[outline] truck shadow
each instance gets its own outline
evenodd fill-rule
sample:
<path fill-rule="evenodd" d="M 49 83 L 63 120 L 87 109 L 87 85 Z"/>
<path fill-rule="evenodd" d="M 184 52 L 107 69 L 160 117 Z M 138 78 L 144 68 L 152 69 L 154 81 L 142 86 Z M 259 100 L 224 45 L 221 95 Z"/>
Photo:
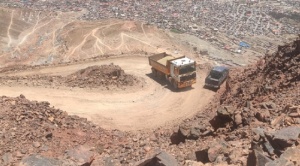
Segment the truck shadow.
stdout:
<path fill-rule="evenodd" d="M 204 85 L 203 88 L 206 89 L 216 92 L 220 89 L 216 88 L 208 87 Z"/>
<path fill-rule="evenodd" d="M 166 88 L 173 92 L 178 92 L 176 93 L 185 92 L 196 88 L 191 87 L 188 87 L 180 89 L 174 89 L 172 85 L 165 79 L 160 79 L 152 75 L 152 73 L 148 73 L 147 75 L 146 73 L 146 76 L 160 84 L 161 86 Z"/>

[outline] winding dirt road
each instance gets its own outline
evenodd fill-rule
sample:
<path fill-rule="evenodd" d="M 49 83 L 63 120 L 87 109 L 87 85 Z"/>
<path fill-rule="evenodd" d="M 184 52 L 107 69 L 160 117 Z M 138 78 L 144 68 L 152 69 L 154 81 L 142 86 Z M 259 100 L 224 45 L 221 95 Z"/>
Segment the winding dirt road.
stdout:
<path fill-rule="evenodd" d="M 88 119 L 106 129 L 116 129 L 128 131 L 137 130 L 148 129 L 170 124 L 178 123 L 182 120 L 192 116 L 199 111 L 209 102 L 215 93 L 203 88 L 205 74 L 200 72 L 198 74 L 197 83 L 192 88 L 176 92 L 172 91 L 168 86 L 158 82 L 150 76 L 151 70 L 146 57 L 123 57 L 118 58 L 103 60 L 95 62 L 87 62 L 80 64 L 75 64 L 66 66 L 52 67 L 27 71 L 18 72 L 5 75 L 18 75 L 22 76 L 34 74 L 59 75 L 65 76 L 83 68 L 94 65 L 100 65 L 113 63 L 120 66 L 125 72 L 145 79 L 145 86 L 141 89 L 118 91 L 113 92 L 107 91 L 80 89 L 50 89 L 48 88 L 21 86 L 12 87 L 0 85 L 0 95 L 13 96 L 18 96 L 23 93 L 29 100 L 48 101 L 54 106 L 68 112 L 70 114 L 77 115 Z"/>

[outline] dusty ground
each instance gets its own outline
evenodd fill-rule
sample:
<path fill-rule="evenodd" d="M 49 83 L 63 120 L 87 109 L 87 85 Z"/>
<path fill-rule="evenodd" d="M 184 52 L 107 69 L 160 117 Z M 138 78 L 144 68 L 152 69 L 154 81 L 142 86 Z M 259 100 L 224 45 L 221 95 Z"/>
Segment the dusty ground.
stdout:
<path fill-rule="evenodd" d="M 55 87 L 55 88 L 39 86 L 22 86 L 18 85 L 14 86 L 0 85 L 0 95 L 13 96 L 18 96 L 23 93 L 28 99 L 48 101 L 55 107 L 66 111 L 70 114 L 78 115 L 87 119 L 107 129 L 134 130 L 148 129 L 172 123 L 176 123 L 193 115 L 209 102 L 214 92 L 203 88 L 204 79 L 207 74 L 203 71 L 198 73 L 198 82 L 192 88 L 177 92 L 172 91 L 165 82 L 158 82 L 150 76 L 151 71 L 146 57 L 124 57 L 120 58 L 109 59 L 96 62 L 88 62 L 79 64 L 57 67 L 50 67 L 28 71 L 15 72 L 11 74 L 1 74 L 1 76 L 6 75 L 14 75 L 23 76 L 37 74 L 66 76 L 80 69 L 95 65 L 100 65 L 113 63 L 120 66 L 126 73 L 145 79 L 145 84 L 141 89 L 131 88 L 120 91 L 103 91 L 99 89 L 92 89 L 94 90 L 75 88 L 63 88 Z"/>

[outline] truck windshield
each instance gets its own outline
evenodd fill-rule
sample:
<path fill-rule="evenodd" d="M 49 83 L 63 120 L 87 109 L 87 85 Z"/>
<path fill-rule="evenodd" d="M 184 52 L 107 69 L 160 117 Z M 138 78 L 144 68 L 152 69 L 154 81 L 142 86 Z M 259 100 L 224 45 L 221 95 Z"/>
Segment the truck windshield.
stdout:
<path fill-rule="evenodd" d="M 222 73 L 217 71 L 212 70 L 210 73 L 211 78 L 218 79 L 222 77 Z"/>
<path fill-rule="evenodd" d="M 193 65 L 190 65 L 186 66 L 180 67 L 179 72 L 179 74 L 183 74 L 195 71 L 195 66 Z"/>

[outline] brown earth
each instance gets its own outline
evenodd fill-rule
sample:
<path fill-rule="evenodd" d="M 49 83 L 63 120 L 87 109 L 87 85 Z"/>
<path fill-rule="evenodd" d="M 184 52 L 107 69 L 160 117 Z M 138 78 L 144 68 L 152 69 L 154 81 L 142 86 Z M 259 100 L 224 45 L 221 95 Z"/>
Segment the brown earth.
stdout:
<path fill-rule="evenodd" d="M 141 57 L 136 56 L 132 57 L 124 57 L 109 59 L 98 61 L 82 62 L 75 64 L 55 66 L 51 66 L 15 72 L 4 73 L 0 74 L 1 78 L 21 78 L 13 80 L 4 80 L 0 88 L 0 95 L 17 96 L 22 93 L 32 100 L 38 100 L 42 99 L 50 102 L 54 106 L 64 110 L 73 115 L 77 115 L 88 119 L 106 129 L 138 130 L 154 128 L 160 126 L 178 123 L 180 119 L 184 119 L 192 116 L 204 106 L 206 105 L 214 94 L 214 92 L 203 88 L 206 71 L 199 70 L 197 83 L 190 89 L 186 89 L 180 92 L 174 92 L 167 82 L 157 80 L 151 77 L 151 70 L 146 57 Z M 35 75 L 40 75 L 34 77 L 47 78 L 50 76 L 61 77 L 67 77 L 81 69 L 84 69 L 90 66 L 111 64 L 109 63 L 113 63 L 121 67 L 125 73 L 131 75 L 140 80 L 140 83 L 126 87 L 114 88 L 110 86 L 104 88 L 82 88 L 63 86 L 58 86 L 59 82 L 55 82 L 55 77 L 52 82 L 47 79 L 37 79 L 37 82 L 26 78 L 31 78 Z M 108 92 L 107 88 L 111 89 Z"/>
<path fill-rule="evenodd" d="M 223 97 L 225 101 L 223 102 L 226 104 L 234 102 L 236 106 L 242 107 L 246 101 L 261 102 L 272 100 L 276 101 L 276 104 L 285 105 L 289 104 L 292 105 L 300 105 L 299 96 L 299 83 L 300 79 L 299 75 L 300 71 L 300 40 L 298 39 L 291 43 L 283 46 L 278 46 L 278 50 L 276 53 L 267 55 L 260 61 L 255 65 L 250 67 L 243 70 L 242 74 L 238 73 L 231 81 L 234 85 L 229 93 L 225 93 Z M 240 100 L 236 100 L 227 96 L 232 95 L 239 96 Z M 236 84 L 239 82 L 241 84 Z"/>
<path fill-rule="evenodd" d="M 261 61 L 254 65 L 244 68 L 240 68 L 232 69 L 230 75 L 222 92 L 216 94 L 212 104 L 208 105 L 207 109 L 212 111 L 215 115 L 206 118 L 200 117 L 182 123 L 178 131 L 174 134 L 177 141 L 183 141 L 186 139 L 197 140 L 194 142 L 211 142 L 211 143 L 201 147 L 201 150 L 195 150 L 195 154 L 200 153 L 209 157 L 205 159 L 199 158 L 192 159 L 202 163 L 218 164 L 247 165 L 299 165 L 299 156 L 292 156 L 294 152 L 300 149 L 299 143 L 300 133 L 300 97 L 299 88 L 300 74 L 299 70 L 300 62 L 300 37 L 296 40 L 283 46 L 278 46 L 278 51 L 273 54 L 266 55 Z M 208 135 L 213 135 L 215 140 L 211 140 L 211 137 L 205 137 Z M 212 129 L 206 126 L 212 127 Z"/>
<path fill-rule="evenodd" d="M 145 24 L 140 22 L 111 19 L 95 21 L 84 21 L 76 19 L 85 12 L 54 12 L 36 11 L 21 9 L 14 9 L 0 8 L 0 67 L 13 66 L 17 64 L 26 65 L 37 65 L 59 63 L 67 62 L 95 57 L 104 57 L 108 55 L 119 55 L 131 53 L 157 53 L 166 52 L 177 56 L 184 55 L 190 56 L 198 62 L 203 63 L 209 62 L 213 63 L 217 61 L 222 64 L 224 63 L 234 65 L 244 65 L 257 61 L 257 57 L 251 54 L 246 56 L 242 55 L 236 56 L 229 52 L 220 49 L 208 42 L 187 34 L 177 34 L 166 30 L 162 30 L 150 25 Z M 199 51 L 205 49 L 211 55 L 205 56 L 200 54 Z"/>
<path fill-rule="evenodd" d="M 24 86 L 49 86 L 53 88 L 63 87 L 84 88 L 108 90 L 124 90 L 128 88 L 135 88 L 142 87 L 144 82 L 142 78 L 136 78 L 135 76 L 126 74 L 119 66 L 112 64 L 108 65 L 92 66 L 80 70 L 76 72 L 64 77 L 60 76 L 34 75 L 30 76 L 6 76 L 0 77 L 1 84 L 4 85 L 15 86 L 19 85 Z"/>
<path fill-rule="evenodd" d="M 77 116 L 70 116 L 65 112 L 54 108 L 47 102 L 28 101 L 23 95 L 16 98 L 1 97 L 0 102 L 1 109 L 0 113 L 1 137 L 1 145 L 0 154 L 2 158 L 0 164 L 7 165 L 21 162 L 24 165 L 28 166 L 32 162 L 45 164 L 64 165 L 106 165 L 137 165 L 148 160 L 153 163 L 160 162 L 155 158 L 158 149 L 165 151 L 171 155 L 158 157 L 166 160 L 160 161 L 167 165 L 173 162 L 173 157 L 178 161 L 179 165 L 250 165 L 298 165 L 300 160 L 299 156 L 300 148 L 300 108 L 298 103 L 299 95 L 292 98 L 285 97 L 279 98 L 269 98 L 279 89 L 283 89 L 288 92 L 294 91 L 296 87 L 299 88 L 298 81 L 294 82 L 294 78 L 299 78 L 299 73 L 286 70 L 280 65 L 273 67 L 270 73 L 263 72 L 276 62 L 286 61 L 285 65 L 294 70 L 293 66 L 299 66 L 299 54 L 298 49 L 299 39 L 289 45 L 280 48 L 276 54 L 266 56 L 264 65 L 253 66 L 245 70 L 241 69 L 232 70 L 229 84 L 219 90 L 208 105 L 194 116 L 186 119 L 179 127 L 173 126 L 162 126 L 154 129 L 135 132 L 124 132 L 116 130 L 105 130 L 84 119 Z M 48 70 L 52 69 L 51 74 L 61 71 L 66 76 L 74 72 L 70 69 L 92 64 L 80 64 L 54 68 L 52 67 L 31 70 L 15 73 L 20 76 L 36 73 L 50 74 Z M 248 83 L 254 83 L 255 87 L 259 87 L 264 84 L 265 79 L 253 76 L 253 72 L 259 76 L 262 74 L 273 82 L 272 87 L 254 94 L 251 93 L 251 86 L 244 86 Z M 280 80 L 272 74 L 278 72 L 290 79 Z M 241 87 L 245 87 L 243 95 L 249 98 L 238 95 Z M 264 95 L 267 101 L 258 102 L 257 98 L 263 98 Z M 246 81 L 236 82 L 236 78 L 245 78 Z M 226 95 L 226 100 L 219 100 Z M 34 87 L 29 86 L 30 90 L 34 90 Z M 207 66 L 200 66 L 203 70 Z M 286 103 L 281 102 L 283 98 Z M 34 94 L 40 97 L 39 93 Z M 119 62 L 125 59 L 121 58 Z M 219 105 L 222 101 L 223 105 Z"/>
<path fill-rule="evenodd" d="M 76 59 L 83 59 L 110 54 L 121 54 L 131 52 L 148 52 L 155 53 L 168 50 L 160 48 L 168 48 L 173 50 L 177 47 L 172 38 L 162 31 L 152 26 L 147 25 L 138 22 L 117 20 L 113 19 L 109 20 L 103 20 L 90 22 L 77 20 L 76 18 L 84 13 L 78 12 L 65 13 L 36 11 L 19 9 L 12 9 L 0 8 L 1 25 L 0 30 L 0 55 L 1 57 L 0 66 L 6 66 L 18 64 L 27 64 L 34 65 L 64 62 Z"/>
<path fill-rule="evenodd" d="M 134 86 L 138 87 L 137 83 L 139 83 L 138 79 L 131 75 L 125 74 L 123 70 L 119 66 L 112 64 L 108 65 L 94 66 L 87 67 L 89 68 L 82 69 L 66 77 L 66 79 L 64 82 L 68 85 L 66 86 L 75 87 L 91 87 L 89 88 L 105 86 L 108 87 L 114 86 L 112 87 L 120 87 L 120 88 L 128 86 Z"/>

